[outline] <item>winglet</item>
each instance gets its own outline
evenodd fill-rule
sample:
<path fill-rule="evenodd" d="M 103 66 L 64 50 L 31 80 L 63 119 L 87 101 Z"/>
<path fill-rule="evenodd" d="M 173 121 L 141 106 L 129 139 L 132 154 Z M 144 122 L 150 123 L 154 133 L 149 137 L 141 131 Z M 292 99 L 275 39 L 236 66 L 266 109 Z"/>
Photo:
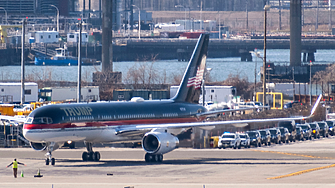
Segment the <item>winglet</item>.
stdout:
<path fill-rule="evenodd" d="M 319 104 L 322 97 L 322 94 L 320 94 L 313 107 L 311 111 L 310 117 L 314 115 L 315 111 Z"/>

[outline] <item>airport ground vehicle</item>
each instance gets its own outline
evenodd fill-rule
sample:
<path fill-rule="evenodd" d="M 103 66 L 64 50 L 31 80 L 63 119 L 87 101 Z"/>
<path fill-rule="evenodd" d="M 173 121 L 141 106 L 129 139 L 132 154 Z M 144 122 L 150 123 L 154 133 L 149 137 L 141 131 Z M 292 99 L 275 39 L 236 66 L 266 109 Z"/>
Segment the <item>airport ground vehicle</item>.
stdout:
<path fill-rule="evenodd" d="M 329 128 L 329 133 L 332 137 L 333 136 L 335 135 L 334 122 L 335 121 L 326 121 L 327 124 Z"/>
<path fill-rule="evenodd" d="M 305 139 L 304 136 L 302 128 L 298 126 L 296 126 L 296 140 L 300 140 L 303 141 Z"/>
<path fill-rule="evenodd" d="M 265 145 L 271 145 L 271 134 L 269 130 L 259 130 L 259 131 L 261 135 L 261 143 Z"/>
<path fill-rule="evenodd" d="M 289 132 L 287 128 L 281 127 L 280 129 L 279 127 L 281 134 L 281 142 L 284 143 L 288 143 L 289 141 Z"/>
<path fill-rule="evenodd" d="M 269 129 L 271 136 L 271 142 L 278 144 L 281 142 L 281 133 L 279 128 L 271 128 Z"/>
<path fill-rule="evenodd" d="M 249 134 L 244 133 L 240 133 L 239 136 L 241 140 L 241 146 L 243 146 L 245 148 L 250 148 L 250 139 L 248 135 Z"/>
<path fill-rule="evenodd" d="M 294 140 L 295 142 L 296 136 L 296 128 L 295 121 L 280 121 L 282 122 L 278 122 L 278 127 L 283 127 L 288 129 L 289 133 L 289 141 L 293 142 Z"/>
<path fill-rule="evenodd" d="M 303 131 L 303 135 L 306 140 L 309 140 L 307 139 L 311 140 L 312 138 L 312 129 L 309 124 L 297 124 L 297 127 L 301 127 Z"/>
<path fill-rule="evenodd" d="M 250 131 L 246 132 L 250 138 L 250 144 L 255 146 L 256 147 L 261 147 L 261 136 L 260 132 L 256 130 L 257 131 Z"/>
<path fill-rule="evenodd" d="M 241 147 L 241 140 L 238 134 L 232 133 L 223 133 L 219 139 L 218 146 L 218 148 L 224 149 L 227 148 L 232 148 L 236 149 L 236 148 L 240 149 Z"/>
<path fill-rule="evenodd" d="M 318 124 L 316 123 L 311 123 L 309 124 L 312 130 L 312 135 L 316 140 L 316 138 L 320 138 L 320 128 Z"/>
<path fill-rule="evenodd" d="M 326 122 L 315 122 L 319 125 L 320 129 L 320 135 L 322 135 L 324 137 L 328 137 L 329 135 L 328 131 L 329 129 L 329 128 Z"/>

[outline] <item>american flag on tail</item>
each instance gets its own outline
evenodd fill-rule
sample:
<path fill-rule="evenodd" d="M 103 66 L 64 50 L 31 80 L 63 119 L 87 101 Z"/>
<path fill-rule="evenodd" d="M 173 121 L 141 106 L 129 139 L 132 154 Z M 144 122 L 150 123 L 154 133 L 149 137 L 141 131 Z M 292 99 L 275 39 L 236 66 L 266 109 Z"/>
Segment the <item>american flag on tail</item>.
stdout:
<path fill-rule="evenodd" d="M 204 69 L 200 69 L 198 66 L 196 76 L 189 78 L 187 85 L 187 87 L 195 86 L 194 87 L 196 88 L 194 89 L 199 89 L 201 86 L 202 81 L 204 72 Z"/>

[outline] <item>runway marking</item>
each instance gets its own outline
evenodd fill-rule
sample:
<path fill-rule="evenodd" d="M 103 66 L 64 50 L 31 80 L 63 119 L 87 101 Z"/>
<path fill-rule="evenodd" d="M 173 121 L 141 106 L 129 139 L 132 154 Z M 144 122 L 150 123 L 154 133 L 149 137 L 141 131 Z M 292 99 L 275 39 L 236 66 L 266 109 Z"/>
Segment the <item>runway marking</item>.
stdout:
<path fill-rule="evenodd" d="M 270 180 L 275 179 L 279 179 L 289 177 L 303 174 L 309 172 L 320 170 L 324 169 L 329 168 L 335 167 L 335 164 L 330 165 L 316 168 L 308 169 L 309 170 L 304 170 L 288 174 L 280 176 L 279 176 L 268 178 L 266 178 Z"/>
<path fill-rule="evenodd" d="M 324 159 L 335 159 L 335 158 L 331 157 L 325 157 L 315 156 L 309 155 L 297 154 L 293 153 L 281 152 L 274 151 L 258 150 L 251 150 L 253 151 L 260 152 L 271 153 L 280 154 L 293 156 L 297 156 L 309 158 Z"/>

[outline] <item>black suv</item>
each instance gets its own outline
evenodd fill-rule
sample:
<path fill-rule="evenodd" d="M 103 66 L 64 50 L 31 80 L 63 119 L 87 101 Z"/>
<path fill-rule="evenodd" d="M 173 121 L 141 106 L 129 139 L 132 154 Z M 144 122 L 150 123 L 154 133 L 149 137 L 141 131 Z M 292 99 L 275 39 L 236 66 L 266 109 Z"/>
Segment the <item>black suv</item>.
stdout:
<path fill-rule="evenodd" d="M 269 130 L 259 130 L 259 131 L 261 135 L 261 140 L 262 144 L 267 145 L 271 145 L 271 134 Z"/>
<path fill-rule="evenodd" d="M 318 138 L 320 138 L 320 128 L 318 124 L 316 123 L 311 123 L 309 124 L 312 129 L 312 134 L 315 139 Z"/>
<path fill-rule="evenodd" d="M 326 121 L 327 124 L 329 128 L 329 133 L 332 137 L 333 136 L 335 135 L 334 122 L 332 121 Z"/>
<path fill-rule="evenodd" d="M 296 128 L 295 121 L 280 121 L 282 122 L 278 122 L 278 127 L 282 127 L 287 128 L 290 134 L 289 135 L 289 141 L 293 142 L 294 141 L 296 140 Z"/>
<path fill-rule="evenodd" d="M 289 108 L 291 108 L 296 105 L 303 105 L 301 102 L 297 101 L 292 101 L 290 102 L 289 102 L 285 104 L 284 105 L 284 109 Z"/>
<path fill-rule="evenodd" d="M 250 138 L 250 145 L 254 145 L 256 147 L 261 147 L 261 136 L 259 131 L 247 131 L 249 132 L 245 132 L 248 134 Z"/>
<path fill-rule="evenodd" d="M 299 140 L 304 141 L 305 138 L 304 137 L 303 131 L 301 127 L 299 126 L 297 126 L 296 129 L 296 140 Z"/>
<path fill-rule="evenodd" d="M 281 127 L 280 129 L 279 127 L 281 134 L 281 142 L 284 143 L 288 143 L 289 141 L 289 132 L 287 128 Z"/>
<path fill-rule="evenodd" d="M 277 128 L 272 128 L 270 129 L 269 129 L 271 136 L 271 142 L 278 144 L 281 142 L 281 133 L 279 129 Z"/>
<path fill-rule="evenodd" d="M 328 131 L 329 129 L 329 128 L 326 122 L 315 122 L 319 125 L 320 129 L 320 135 L 322 135 L 324 137 L 328 137 L 329 135 Z"/>
<path fill-rule="evenodd" d="M 297 128 L 298 126 L 302 128 L 303 131 L 304 139 L 311 140 L 312 138 L 312 129 L 309 124 L 297 124 Z"/>

